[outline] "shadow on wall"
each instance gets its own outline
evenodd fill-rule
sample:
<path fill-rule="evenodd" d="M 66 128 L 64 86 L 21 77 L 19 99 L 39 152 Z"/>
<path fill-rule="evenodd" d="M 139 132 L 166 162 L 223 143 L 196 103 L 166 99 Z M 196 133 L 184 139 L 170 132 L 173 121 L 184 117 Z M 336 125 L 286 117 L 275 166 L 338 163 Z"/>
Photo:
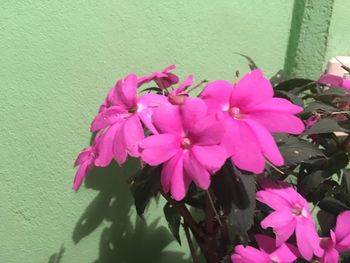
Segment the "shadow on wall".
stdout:
<path fill-rule="evenodd" d="M 93 189 L 99 192 L 95 199 L 89 204 L 75 226 L 72 237 L 75 244 L 91 233 L 104 221 L 110 223 L 110 226 L 105 228 L 102 232 L 100 239 L 99 250 L 99 258 L 93 262 L 104 263 L 131 263 L 148 262 L 161 263 L 165 262 L 170 263 L 188 263 L 189 261 L 183 259 L 184 254 L 176 252 L 164 251 L 164 248 L 174 240 L 166 227 L 162 226 L 158 226 L 158 219 L 149 224 L 143 219 L 137 217 L 136 224 L 132 223 L 129 216 L 130 209 L 134 209 L 133 204 L 133 198 L 126 182 L 127 178 L 136 171 L 138 165 L 137 160 L 129 160 L 122 168 L 114 163 L 107 168 L 95 168 L 87 177 L 85 181 L 85 186 L 90 189 Z M 60 261 L 48 261 L 51 263 Z"/>

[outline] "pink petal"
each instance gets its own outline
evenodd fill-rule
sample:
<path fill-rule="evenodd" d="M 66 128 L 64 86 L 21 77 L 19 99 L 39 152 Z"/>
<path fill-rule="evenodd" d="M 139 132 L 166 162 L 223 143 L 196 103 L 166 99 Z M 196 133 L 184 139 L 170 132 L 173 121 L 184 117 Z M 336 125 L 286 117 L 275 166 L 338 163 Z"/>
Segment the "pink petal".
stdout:
<path fill-rule="evenodd" d="M 235 247 L 235 254 L 230 258 L 232 259 L 234 263 L 238 262 L 249 263 L 255 262 L 264 263 L 271 263 L 269 256 L 265 253 L 253 247 L 249 246 L 244 247 L 243 245 L 239 245 Z"/>
<path fill-rule="evenodd" d="M 208 83 L 203 91 L 200 96 L 206 103 L 210 112 L 221 111 L 227 111 L 229 107 L 229 99 L 233 90 L 233 88 L 232 84 L 227 81 L 223 80 L 215 80 L 217 81 L 210 82 Z"/>
<path fill-rule="evenodd" d="M 284 164 L 284 160 L 271 134 L 262 126 L 258 123 L 254 121 L 247 118 L 248 119 L 244 119 L 244 122 L 250 127 L 256 138 L 260 146 L 263 153 L 271 162 L 277 166 L 280 166 Z"/>
<path fill-rule="evenodd" d="M 171 187 L 170 192 L 171 190 L 171 195 L 175 200 L 179 201 L 183 199 L 186 195 L 189 186 L 191 182 L 191 181 L 185 173 L 183 167 L 183 155 L 180 155 L 173 170 L 171 172 Z"/>
<path fill-rule="evenodd" d="M 161 175 L 161 182 L 164 192 L 167 193 L 170 191 L 171 187 L 171 183 L 173 172 L 181 165 L 182 168 L 182 164 L 179 164 L 179 161 L 183 162 L 182 159 L 183 152 L 181 151 L 179 151 L 173 155 L 171 158 L 163 163 Z"/>
<path fill-rule="evenodd" d="M 224 148 L 218 145 L 206 146 L 205 146 L 196 145 L 191 148 L 191 152 L 198 162 L 207 170 L 212 174 L 213 174 L 221 168 L 225 161 L 227 157 L 227 154 Z"/>
<path fill-rule="evenodd" d="M 194 124 L 207 116 L 207 107 L 204 101 L 199 98 L 189 97 L 185 99 L 185 103 L 179 107 L 183 126 L 185 131 L 189 131 Z"/>
<path fill-rule="evenodd" d="M 170 92 L 170 95 L 174 95 L 172 96 L 178 95 L 185 91 L 188 87 L 192 85 L 194 81 L 192 75 L 189 75 L 179 86 L 179 87 L 174 90 Z"/>
<path fill-rule="evenodd" d="M 128 153 L 133 157 L 138 157 L 140 156 L 139 147 L 139 143 L 144 137 L 144 131 L 139 118 L 136 114 L 134 116 L 127 118 L 123 126 L 123 136 Z"/>
<path fill-rule="evenodd" d="M 141 154 L 141 158 L 147 163 L 153 166 L 158 165 L 165 162 L 175 155 L 179 151 L 181 150 L 180 145 L 180 141 L 178 137 L 172 134 L 159 134 L 157 135 L 153 135 L 146 138 L 140 142 Z"/>
<path fill-rule="evenodd" d="M 87 148 L 82 151 L 78 156 L 74 164 L 74 167 L 78 166 L 79 165 L 80 165 L 85 162 L 89 159 L 91 154 L 94 150 L 95 149 L 91 146 Z"/>
<path fill-rule="evenodd" d="M 202 166 L 191 152 L 192 151 L 188 151 L 184 156 L 184 169 L 186 173 L 194 182 L 197 186 L 204 190 L 208 190 L 210 183 L 210 175 L 208 171 Z"/>
<path fill-rule="evenodd" d="M 91 163 L 89 162 L 85 162 L 81 164 L 76 173 L 75 176 L 73 184 L 73 190 L 78 190 L 83 180 L 87 174 L 89 170 L 91 167 Z"/>
<path fill-rule="evenodd" d="M 290 210 L 281 208 L 283 209 L 281 210 L 275 211 L 269 214 L 265 219 L 261 221 L 261 227 L 265 229 L 269 227 L 273 228 L 278 240 L 278 245 L 279 245 L 287 241 L 294 230 L 293 225 L 294 218 Z M 285 235 L 281 235 L 280 231 L 277 230 L 282 230 L 283 234 L 285 233 L 290 234 L 289 236 Z"/>
<path fill-rule="evenodd" d="M 256 193 L 256 199 L 261 202 L 267 205 L 275 210 L 278 210 L 282 208 L 291 208 L 290 204 L 282 195 L 282 197 L 270 191 L 265 190 L 261 190 Z"/>
<path fill-rule="evenodd" d="M 94 118 L 90 128 L 91 132 L 94 132 L 105 128 L 110 125 L 114 124 L 116 122 L 121 121 L 125 118 L 130 115 L 125 109 L 119 106 L 113 106 L 101 112 Z"/>
<path fill-rule="evenodd" d="M 275 228 L 274 232 L 276 233 L 276 246 L 279 246 L 286 242 L 292 235 L 294 232 L 296 226 L 296 222 L 297 221 L 293 220 L 289 222 L 289 224 L 279 227 Z"/>
<path fill-rule="evenodd" d="M 343 80 L 342 87 L 349 90 L 350 88 L 350 80 Z"/>
<path fill-rule="evenodd" d="M 250 105 L 249 109 L 246 109 L 247 114 L 248 113 L 252 112 L 253 113 L 257 111 L 272 112 L 277 112 L 284 113 L 295 114 L 299 113 L 303 111 L 303 108 L 292 103 L 286 99 L 280 98 L 271 98 L 271 99 L 255 105 Z"/>
<path fill-rule="evenodd" d="M 179 107 L 169 104 L 164 104 L 154 110 L 152 118 L 153 118 L 153 123 L 158 132 L 162 133 L 166 133 L 181 134 L 183 131 L 181 119 L 179 111 Z"/>
<path fill-rule="evenodd" d="M 323 256 L 323 251 L 320 246 L 320 239 L 316 231 L 315 226 L 312 220 L 308 219 L 302 219 L 304 220 L 299 220 L 296 226 L 296 235 L 297 245 L 301 255 L 307 260 L 311 260 L 314 254 L 319 257 Z"/>
<path fill-rule="evenodd" d="M 230 100 L 230 106 L 236 106 L 244 110 L 244 109 L 249 108 L 249 106 L 258 104 L 270 99 L 273 97 L 273 89 L 271 84 L 269 80 L 264 77 L 261 70 L 257 69 L 245 75 L 234 87 Z"/>
<path fill-rule="evenodd" d="M 339 261 L 339 253 L 336 249 L 333 249 L 325 251 L 322 259 L 322 263 L 338 263 Z"/>
<path fill-rule="evenodd" d="M 263 155 L 258 141 L 248 125 L 246 123 L 232 119 L 228 120 L 230 121 L 226 121 L 226 132 L 224 137 L 222 143 L 229 155 L 232 155 L 232 161 L 235 165 L 241 169 L 249 171 L 258 174 L 264 171 L 265 164 L 265 160 Z"/>
<path fill-rule="evenodd" d="M 299 134 L 303 132 L 305 128 L 303 123 L 300 119 L 295 116 L 291 114 L 277 112 L 267 111 L 258 111 L 253 113 L 252 112 L 248 114 L 249 118 L 261 124 L 271 132 L 283 132 L 293 134 Z"/>
<path fill-rule="evenodd" d="M 343 78 L 335 75 L 329 74 L 323 74 L 325 75 L 321 75 L 320 79 L 317 81 L 321 84 L 333 87 L 341 87 L 343 80 Z"/>
<path fill-rule="evenodd" d="M 335 231 L 336 241 L 337 245 L 336 246 L 339 251 L 343 251 L 348 250 L 350 249 L 350 211 L 345 211 L 338 215 L 336 223 Z"/>
<path fill-rule="evenodd" d="M 112 150 L 113 152 L 113 156 L 120 166 L 121 165 L 126 162 L 127 156 L 127 151 L 125 143 L 125 141 L 123 138 L 123 130 L 124 122 L 123 124 L 119 126 L 115 133 L 115 138 Z"/>
<path fill-rule="evenodd" d="M 285 244 L 283 244 L 279 247 L 272 253 L 270 255 L 271 260 L 275 261 L 276 262 L 290 263 L 295 262 L 296 258 L 297 260 L 297 255 Z"/>
<path fill-rule="evenodd" d="M 116 89 L 116 93 L 117 97 L 121 100 L 126 107 L 129 108 L 135 107 L 137 103 L 137 76 L 134 74 L 129 74 L 121 81 L 117 83 Z"/>
<path fill-rule="evenodd" d="M 171 64 L 173 65 L 170 65 L 166 67 L 161 71 L 165 73 L 166 73 L 176 68 L 176 64 Z"/>
<path fill-rule="evenodd" d="M 116 123 L 108 128 L 108 129 L 102 136 L 97 147 L 98 153 L 95 161 L 95 165 L 98 166 L 103 167 L 108 166 L 111 161 L 113 157 L 113 149 L 114 141 L 115 139 L 120 140 L 123 138 L 116 138 L 116 133 L 119 128 L 121 124 L 120 123 Z"/>

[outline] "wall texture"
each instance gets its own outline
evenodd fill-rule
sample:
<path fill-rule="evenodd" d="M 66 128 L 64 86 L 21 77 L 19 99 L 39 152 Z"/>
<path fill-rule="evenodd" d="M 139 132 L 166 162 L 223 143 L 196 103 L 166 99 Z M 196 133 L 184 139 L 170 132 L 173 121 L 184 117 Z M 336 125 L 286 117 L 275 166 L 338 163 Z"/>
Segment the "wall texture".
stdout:
<path fill-rule="evenodd" d="M 186 243 L 179 247 L 170 236 L 163 221 L 161 210 L 153 210 L 162 203 L 153 202 L 144 220 L 137 220 L 131 198 L 125 182 L 137 164 L 133 161 L 124 169 L 96 170 L 88 179 L 85 186 L 77 193 L 70 191 L 74 172 L 72 165 L 77 153 L 89 143 L 89 124 L 109 88 L 117 79 L 130 72 L 145 74 L 162 68 L 173 63 L 177 63 L 180 76 L 191 73 L 198 79 L 232 78 L 237 68 L 243 73 L 247 71 L 246 61 L 234 52 L 249 54 L 269 76 L 284 67 L 287 48 L 293 44 L 298 52 L 305 52 L 306 42 L 299 44 L 289 37 L 292 18 L 298 17 L 295 12 L 294 1 L 279 0 L 267 1 L 261 0 L 181 1 L 129 1 L 113 0 L 12 1 L 2 0 L 0 6 L 0 96 L 1 100 L 0 109 L 0 174 L 1 182 L 0 201 L 0 250 L 1 262 L 13 263 L 30 262 L 55 262 L 62 246 L 62 263 L 89 262 L 124 262 L 128 263 L 145 262 L 187 262 L 188 253 Z M 349 30 L 341 3 L 348 1 L 335 0 L 333 18 L 330 28 L 330 44 L 324 46 L 323 56 L 333 55 L 337 52 L 349 52 L 349 38 L 345 39 L 338 50 L 338 42 L 343 39 L 342 32 Z M 327 2 L 323 0 L 327 15 L 332 14 Z M 305 75 L 305 70 L 294 65 L 295 71 Z M 322 14 L 310 16 L 312 21 Z M 308 28 L 302 20 L 301 28 Z"/>

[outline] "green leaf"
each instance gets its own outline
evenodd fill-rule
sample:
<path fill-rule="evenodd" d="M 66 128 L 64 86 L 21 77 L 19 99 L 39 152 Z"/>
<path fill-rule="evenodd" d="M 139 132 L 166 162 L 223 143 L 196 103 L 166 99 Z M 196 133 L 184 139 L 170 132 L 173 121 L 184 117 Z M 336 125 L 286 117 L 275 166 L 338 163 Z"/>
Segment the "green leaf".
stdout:
<path fill-rule="evenodd" d="M 345 185 L 345 186 L 347 193 L 350 193 L 350 171 L 346 169 L 343 170 L 342 184 Z"/>
<path fill-rule="evenodd" d="M 318 95 L 318 97 L 329 96 L 335 96 L 342 97 L 349 93 L 349 92 L 342 88 L 338 87 L 332 87 L 334 88 L 330 88 L 324 91 Z"/>
<path fill-rule="evenodd" d="M 340 110 L 336 108 L 331 105 L 319 101 L 315 101 L 315 102 L 310 103 L 304 110 L 301 114 L 303 116 L 308 116 L 312 114 L 313 112 L 324 113 L 331 113 L 337 111 L 339 111 Z"/>
<path fill-rule="evenodd" d="M 320 184 L 333 175 L 340 172 L 340 170 L 347 166 L 349 159 L 346 153 L 342 152 L 338 152 L 332 156 L 327 159 L 323 160 L 315 160 L 315 163 L 311 164 L 304 164 L 300 169 L 298 183 L 298 189 L 304 193 L 308 193 L 312 191 L 320 185 Z"/>
<path fill-rule="evenodd" d="M 332 118 L 325 118 L 320 120 L 310 128 L 305 131 L 304 131 L 303 135 L 318 134 L 328 133 L 337 132 L 346 132 L 348 133 L 349 131 L 340 126 L 336 120 Z"/>
<path fill-rule="evenodd" d="M 283 81 L 284 77 L 284 72 L 283 70 L 279 70 L 275 75 L 270 78 L 270 81 L 273 86 L 275 86 Z"/>
<path fill-rule="evenodd" d="M 322 209 L 332 214 L 336 214 L 336 215 L 346 210 L 349 210 L 350 208 L 349 206 L 338 200 L 333 197 L 325 197 L 319 204 L 318 206 Z"/>
<path fill-rule="evenodd" d="M 317 220 L 321 230 L 324 235 L 328 235 L 330 230 L 334 228 L 336 219 L 336 217 L 332 214 L 322 209 L 318 211 L 317 216 Z"/>
<path fill-rule="evenodd" d="M 148 203 L 149 203 L 151 197 L 155 196 L 159 192 L 160 186 L 160 178 L 161 166 L 154 167 L 147 165 L 128 180 L 129 186 L 133 195 L 137 213 L 140 216 L 142 216 Z"/>
<path fill-rule="evenodd" d="M 252 58 L 246 55 L 239 53 L 235 53 L 243 57 L 248 61 L 248 65 L 251 70 L 257 69 L 258 67 Z"/>
<path fill-rule="evenodd" d="M 274 89 L 277 90 L 289 91 L 295 94 L 297 94 L 301 92 L 302 91 L 313 88 L 316 86 L 315 81 L 308 79 L 294 78 L 296 79 L 292 79 L 284 81 L 275 86 Z"/>
<path fill-rule="evenodd" d="M 285 161 L 285 165 L 288 166 L 298 164 L 302 162 L 313 158 L 320 157 L 324 156 L 323 152 L 316 146 L 315 145 L 310 143 L 311 142 L 304 141 L 292 136 L 289 136 L 281 145 L 281 142 L 279 148 Z"/>
<path fill-rule="evenodd" d="M 168 203 L 166 203 L 163 209 L 165 217 L 168 223 L 168 226 L 171 232 L 181 246 L 181 242 L 179 234 L 179 230 L 181 221 L 181 217 L 176 211 L 172 205 Z"/>
<path fill-rule="evenodd" d="M 238 234 L 242 240 L 247 240 L 248 237 L 247 232 L 250 229 L 254 222 L 254 213 L 256 205 L 255 199 L 256 187 L 256 183 L 255 176 L 250 174 L 242 174 L 239 170 L 235 169 L 233 184 L 233 200 L 231 206 L 230 214 L 228 216 L 228 223 L 227 221 L 228 230 L 232 239 Z"/>

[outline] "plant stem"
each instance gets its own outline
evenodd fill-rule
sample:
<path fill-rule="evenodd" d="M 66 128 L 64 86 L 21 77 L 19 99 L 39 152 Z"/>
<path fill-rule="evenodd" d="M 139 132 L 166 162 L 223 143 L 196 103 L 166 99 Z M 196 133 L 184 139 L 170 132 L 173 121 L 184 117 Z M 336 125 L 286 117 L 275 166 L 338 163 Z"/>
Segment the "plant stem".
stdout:
<path fill-rule="evenodd" d="M 191 237 L 188 227 L 185 222 L 184 224 L 183 222 L 182 226 L 183 226 L 186 237 L 189 247 L 193 263 L 199 263 L 193 243 Z"/>
<path fill-rule="evenodd" d="M 210 190 L 207 190 L 206 192 L 211 206 L 215 214 L 215 218 L 217 219 L 220 226 L 221 227 L 222 227 L 222 223 L 220 219 L 220 217 L 216 209 L 211 195 Z"/>
<path fill-rule="evenodd" d="M 202 238 L 206 235 L 205 234 L 194 219 L 184 204 L 178 202 L 170 197 L 170 195 L 165 193 L 161 190 L 160 192 L 163 197 L 167 200 L 184 219 L 185 224 L 190 228 L 194 235 L 198 237 L 198 238 Z"/>

